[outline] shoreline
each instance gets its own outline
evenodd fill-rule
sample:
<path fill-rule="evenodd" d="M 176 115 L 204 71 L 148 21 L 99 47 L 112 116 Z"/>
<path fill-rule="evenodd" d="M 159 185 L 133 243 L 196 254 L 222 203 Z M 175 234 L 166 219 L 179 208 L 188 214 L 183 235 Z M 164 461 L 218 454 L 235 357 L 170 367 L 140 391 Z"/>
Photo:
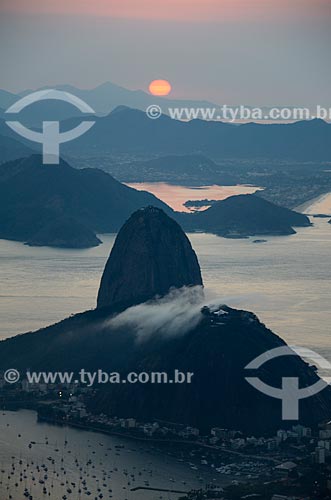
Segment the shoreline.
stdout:
<path fill-rule="evenodd" d="M 294 208 L 295 211 L 304 213 L 305 212 L 306 212 L 308 208 L 317 203 L 322 201 L 328 197 L 330 194 L 331 196 L 331 191 L 328 191 L 314 197 L 301 204 Z"/>
<path fill-rule="evenodd" d="M 41 416 L 37 412 L 38 421 L 47 423 L 51 425 L 55 425 L 66 426 L 79 429 L 88 432 L 96 432 L 101 434 L 113 436 L 135 441 L 145 442 L 149 443 L 170 444 L 178 445 L 197 446 L 201 448 L 227 453 L 236 456 L 262 461 L 266 461 L 277 465 L 280 461 L 268 456 L 259 456 L 251 454 L 247 454 L 221 447 L 203 443 L 197 441 L 174 439 L 151 438 L 147 437 L 134 435 L 87 425 L 68 421 L 64 422 L 60 420 Z"/>
<path fill-rule="evenodd" d="M 197 441 L 177 439 L 168 439 L 148 437 L 131 434 L 77 422 L 71 421 L 65 421 L 41 415 L 40 414 L 37 408 L 37 403 L 30 404 L 16 405 L 16 409 L 3 409 L 4 412 L 9 411 L 20 412 L 18 411 L 25 410 L 31 411 L 36 414 L 38 423 L 44 423 L 55 426 L 66 427 L 82 430 L 84 432 L 93 432 L 109 436 L 112 436 L 124 439 L 130 441 L 136 441 L 154 444 L 177 445 L 185 445 L 189 447 L 199 447 L 205 449 L 221 452 L 235 456 L 250 459 L 269 462 L 275 464 L 279 464 L 281 460 L 267 456 L 261 456 L 243 453 L 238 451 Z"/>

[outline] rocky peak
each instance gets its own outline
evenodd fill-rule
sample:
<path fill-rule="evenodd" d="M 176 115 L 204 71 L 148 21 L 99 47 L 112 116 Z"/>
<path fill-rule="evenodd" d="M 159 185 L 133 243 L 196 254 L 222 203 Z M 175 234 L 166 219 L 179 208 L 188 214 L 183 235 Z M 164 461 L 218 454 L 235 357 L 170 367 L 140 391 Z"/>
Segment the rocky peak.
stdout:
<path fill-rule="evenodd" d="M 202 278 L 197 257 L 186 235 L 178 224 L 160 209 L 151 206 L 136 211 L 123 226 L 118 235 L 108 260 L 102 277 L 98 295 L 97 304 L 98 308 L 113 306 L 119 304 L 130 306 L 144 302 L 158 295 L 165 295 L 171 287 L 178 288 L 186 286 L 202 285 Z"/>

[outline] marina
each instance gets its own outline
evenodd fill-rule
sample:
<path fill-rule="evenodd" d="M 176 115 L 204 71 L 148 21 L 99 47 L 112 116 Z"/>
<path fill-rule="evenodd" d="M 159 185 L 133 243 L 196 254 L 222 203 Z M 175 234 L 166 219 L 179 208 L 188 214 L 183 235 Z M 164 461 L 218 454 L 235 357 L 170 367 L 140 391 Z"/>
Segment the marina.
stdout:
<path fill-rule="evenodd" d="M 119 500 L 144 499 L 178 499 L 184 492 L 204 487 L 207 483 L 219 488 L 223 485 L 231 483 L 232 477 L 222 478 L 206 466 L 194 465 L 170 455 L 168 450 L 162 450 L 147 443 L 142 444 L 129 439 L 125 439 L 94 432 L 88 432 L 66 427 L 61 427 L 38 422 L 36 412 L 23 410 L 16 412 L 0 412 L 0 500 L 16 500 L 26 498 L 30 500 L 52 499 L 56 500 L 111 499 Z"/>

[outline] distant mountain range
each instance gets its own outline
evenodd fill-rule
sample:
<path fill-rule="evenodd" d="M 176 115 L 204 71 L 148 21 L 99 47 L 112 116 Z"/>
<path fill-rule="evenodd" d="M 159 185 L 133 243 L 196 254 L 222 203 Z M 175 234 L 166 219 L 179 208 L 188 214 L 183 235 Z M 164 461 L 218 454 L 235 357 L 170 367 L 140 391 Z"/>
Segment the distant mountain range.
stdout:
<path fill-rule="evenodd" d="M 189 232 L 190 229 L 207 232 L 211 232 L 220 236 L 231 238 L 239 238 L 257 235 L 286 235 L 295 234 L 293 227 L 307 227 L 311 225 L 308 217 L 302 214 L 274 204 L 258 196 L 252 195 L 236 195 L 221 201 L 213 203 L 211 207 L 206 210 L 192 214 L 186 214 L 178 215 L 177 219 L 181 221 L 183 227 Z"/>
<path fill-rule="evenodd" d="M 119 162 L 111 161 L 107 166 L 102 161 L 103 169 L 122 182 L 130 183 L 137 182 L 166 182 L 191 186 L 195 184 L 201 185 L 202 178 L 204 183 L 227 185 L 233 185 L 237 184 L 238 178 L 230 172 L 223 169 L 213 161 L 205 156 L 197 154 L 190 154 L 186 155 L 169 155 L 147 160 Z"/>
<path fill-rule="evenodd" d="M 144 112 L 149 104 L 158 104 L 164 111 L 169 107 L 215 107 L 212 103 L 201 101 L 172 100 L 168 98 L 157 98 L 140 90 L 132 91 L 108 82 L 94 89 L 84 90 L 68 85 L 56 85 L 55 89 L 66 91 L 71 93 L 87 102 L 97 112 L 96 124 L 89 132 L 79 139 L 62 146 L 62 153 L 86 155 L 121 153 L 134 153 L 167 155 L 182 154 L 202 154 L 215 158 L 280 159 L 310 161 L 328 161 L 331 153 L 331 125 L 321 120 L 303 121 L 292 124 L 278 124 L 266 125 L 250 123 L 241 125 L 220 122 L 197 120 L 186 122 L 174 120 L 165 115 L 156 120 L 149 119 Z M 48 100 L 27 107 L 20 114 L 20 121 L 40 128 L 43 120 L 61 120 L 63 129 L 69 129 L 82 118 L 81 113 L 68 103 Z M 0 89 L 0 110 L 4 110 L 23 96 L 32 92 L 28 90 L 16 95 Z M 0 134 L 13 137 L 12 133 L 4 123 L 0 124 Z M 4 112 L 0 111 L 0 119 L 4 120 Z M 29 143 L 29 147 L 37 146 Z M 94 115 L 89 119 L 95 119 Z"/>
<path fill-rule="evenodd" d="M 118 154 L 173 155 L 200 154 L 219 159 L 248 159 L 252 160 L 261 159 L 296 161 L 328 161 L 331 155 L 331 125 L 321 120 L 304 121 L 291 124 L 280 124 L 264 125 L 251 123 L 240 125 L 198 120 L 187 122 L 178 121 L 164 115 L 156 120 L 149 119 L 144 112 L 121 106 L 105 117 L 97 118 L 95 124 L 88 133 L 74 141 L 64 144 L 62 151 L 70 155 L 89 156 Z M 72 128 L 73 124 L 70 120 L 64 124 L 67 129 Z"/>
<path fill-rule="evenodd" d="M 204 231 L 227 237 L 244 237 L 252 235 L 286 235 L 295 233 L 293 226 L 307 226 L 311 223 L 306 216 L 277 206 L 261 198 L 251 195 L 235 196 L 223 201 L 215 203 L 210 209 L 200 213 L 186 214 L 174 211 L 163 202 L 148 192 L 138 191 L 120 183 L 104 171 L 96 169 L 74 169 L 62 160 L 59 166 L 43 165 L 41 156 L 33 155 L 28 158 L 16 160 L 0 165 L 0 238 L 17 240 L 27 242 L 31 245 L 85 247 L 97 245 L 99 241 L 94 233 L 105 233 L 116 232 L 134 210 L 151 205 L 161 208 L 176 219 L 186 231 Z"/>
<path fill-rule="evenodd" d="M 6 136 L 0 135 L 0 164 L 13 160 L 30 156 L 34 152 L 30 148 L 15 138 Z"/>
<path fill-rule="evenodd" d="M 151 207 L 134 213 L 118 235 L 104 272 L 100 289 L 97 309 L 76 315 L 49 327 L 0 342 L 0 371 L 15 366 L 19 371 L 78 372 L 83 368 L 93 373 L 97 370 L 120 373 L 123 378 L 129 373 L 165 373 L 171 378 L 176 370 L 195 374 L 190 384 L 102 384 L 92 387 L 89 399 L 89 409 L 94 412 L 133 418 L 149 422 L 159 420 L 195 426 L 208 433 L 211 427 L 234 429 L 259 435 L 292 425 L 294 421 L 283 421 L 281 417 L 281 402 L 263 394 L 249 385 L 245 379 L 249 372 L 244 368 L 256 357 L 274 348 L 287 346 L 283 340 L 266 328 L 253 313 L 233 309 L 221 304 L 208 305 L 204 300 L 200 270 L 197 258 L 187 238 L 178 225 L 159 209 Z M 319 379 L 315 370 L 296 355 L 267 361 L 259 373 L 265 384 L 278 388 L 283 377 L 299 377 L 301 387 L 309 387 Z M 331 389 L 327 387 L 314 397 L 300 401 L 300 424 L 314 426 L 331 416 Z"/>
<path fill-rule="evenodd" d="M 4 111 L 21 97 L 19 94 L 15 94 L 5 90 L 0 89 L 0 108 Z"/>
<path fill-rule="evenodd" d="M 166 114 L 169 108 L 191 108 L 198 109 L 202 108 L 219 109 L 223 103 L 214 103 L 209 101 L 196 99 L 173 99 L 170 95 L 166 97 L 162 97 L 154 96 L 149 93 L 142 90 L 132 90 L 108 81 L 103 83 L 92 89 L 82 89 L 70 84 L 60 84 L 41 87 L 34 89 L 26 89 L 18 93 L 14 93 L 0 89 L 0 108 L 5 110 L 20 98 L 39 90 L 54 89 L 70 93 L 82 99 L 93 108 L 98 115 L 107 115 L 118 106 L 123 105 L 133 108 L 145 111 L 148 106 L 155 104 L 161 107 Z M 232 104 L 234 109 L 244 104 L 245 108 L 253 110 L 257 107 L 243 103 Z M 267 115 L 273 106 L 261 106 L 262 116 Z M 62 114 L 62 119 L 66 119 L 69 116 L 75 116 L 72 108 L 70 113 L 69 109 Z M 34 121 L 34 115 L 31 109 L 31 114 L 27 115 Z M 287 109 L 296 109 L 296 106 L 287 106 Z M 47 104 L 45 108 L 47 114 Z"/>
<path fill-rule="evenodd" d="M 156 120 L 149 119 L 145 112 L 146 104 L 156 101 L 153 97 L 140 91 L 129 91 L 109 83 L 92 90 L 78 90 L 69 86 L 58 86 L 57 88 L 69 91 L 82 98 L 99 112 L 103 108 L 103 116 L 83 115 L 69 104 L 51 100 L 37 103 L 26 108 L 19 114 L 21 123 L 40 128 L 43 120 L 61 120 L 61 129 L 66 130 L 73 128 L 83 118 L 97 121 L 86 134 L 71 142 L 61 145 L 61 153 L 81 157 L 124 154 L 152 156 L 181 155 L 203 155 L 217 159 L 275 160 L 298 161 L 329 161 L 331 153 L 331 125 L 321 120 L 302 121 L 290 124 L 261 124 L 251 123 L 239 125 L 212 121 L 194 120 L 187 122 L 175 120 L 165 114 Z M 4 124 L 4 118 L 14 118 L 10 115 L 0 114 L 0 135 L 8 136 L 20 141 L 32 149 L 40 149 L 40 145 L 31 143 L 19 137 Z M 6 109 L 8 103 L 15 102 L 19 96 L 2 91 L 0 95 L 0 109 Z M 174 102 L 173 106 L 205 106 L 211 103 L 195 103 L 182 101 Z M 159 97 L 156 103 L 160 101 L 170 107 L 171 101 Z M 134 106 L 137 110 L 122 104 L 124 103 Z M 106 111 L 103 107 L 107 101 L 108 105 Z"/>
<path fill-rule="evenodd" d="M 152 104 L 157 104 L 165 109 L 169 107 L 180 107 L 197 108 L 216 107 L 216 105 L 207 101 L 187 100 L 174 100 L 170 98 L 157 97 L 141 90 L 130 90 L 110 82 L 107 82 L 93 89 L 81 89 L 71 85 L 59 85 L 44 87 L 34 90 L 25 90 L 17 94 L 11 93 L 0 89 L 0 108 L 5 110 L 11 105 L 22 97 L 38 90 L 44 90 L 50 88 L 67 92 L 81 99 L 92 107 L 97 115 L 103 116 L 108 114 L 117 107 L 123 105 L 145 111 L 148 106 Z M 34 105 L 22 112 L 22 116 L 28 123 L 37 125 L 46 120 L 51 119 L 57 119 L 61 121 L 73 117 L 80 116 L 80 112 L 70 105 L 56 101 L 56 103 L 49 100 Z"/>
<path fill-rule="evenodd" d="M 57 166 L 43 165 L 40 155 L 33 155 L 28 158 L 6 163 L 0 166 L 0 238 L 26 241 L 32 244 L 55 246 L 78 246 L 79 234 L 82 240 L 81 246 L 91 246 L 91 243 L 99 244 L 92 231 L 101 233 L 116 232 L 133 211 L 144 206 L 153 204 L 172 214 L 172 209 L 149 193 L 135 190 L 120 183 L 103 171 L 95 169 L 74 169 L 63 161 Z M 68 217 L 76 236 L 74 244 L 68 228 Z M 60 232 L 63 235 L 62 243 L 58 245 Z"/>

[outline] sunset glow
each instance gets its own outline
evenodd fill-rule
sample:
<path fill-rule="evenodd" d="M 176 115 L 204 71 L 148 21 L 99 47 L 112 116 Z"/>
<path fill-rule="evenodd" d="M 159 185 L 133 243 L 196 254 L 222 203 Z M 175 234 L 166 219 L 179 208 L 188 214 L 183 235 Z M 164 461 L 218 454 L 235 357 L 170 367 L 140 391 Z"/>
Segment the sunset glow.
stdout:
<path fill-rule="evenodd" d="M 197 21 L 211 21 L 227 19 L 252 19 L 256 18 L 289 15 L 294 16 L 312 14 L 320 15 L 330 13 L 330 5 L 329 0 L 280 0 L 169 0 L 165 2 L 161 0 L 121 0 L 96 0 L 92 2 L 88 0 L 59 0 L 55 2 L 48 0 L 32 0 L 28 2 L 24 0 L 1 0 L 0 11 L 7 12 L 27 13 L 81 15 L 106 16 L 133 19 L 147 19 Z"/>
<path fill-rule="evenodd" d="M 150 83 L 149 87 L 149 91 L 152 95 L 157 96 L 166 96 L 170 93 L 172 88 L 170 83 L 166 80 L 155 80 Z"/>

